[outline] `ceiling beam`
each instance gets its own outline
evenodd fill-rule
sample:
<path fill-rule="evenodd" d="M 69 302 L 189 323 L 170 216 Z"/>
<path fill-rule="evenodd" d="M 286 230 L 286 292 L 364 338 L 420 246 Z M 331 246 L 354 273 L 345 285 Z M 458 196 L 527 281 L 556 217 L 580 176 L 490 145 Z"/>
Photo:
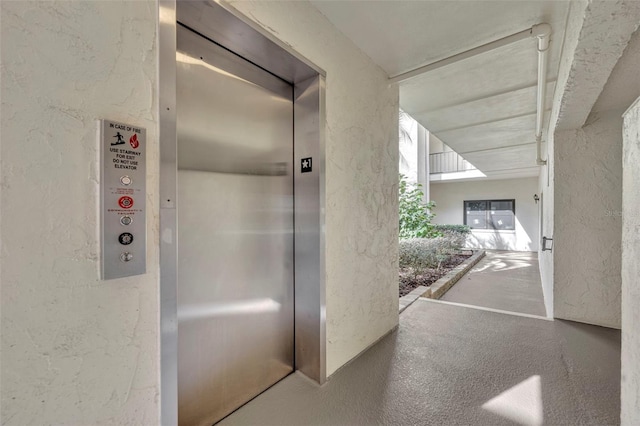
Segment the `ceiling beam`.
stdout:
<path fill-rule="evenodd" d="M 510 87 L 506 89 L 488 94 L 484 94 L 479 96 L 458 101 L 448 104 L 444 104 L 429 108 L 430 109 L 424 109 L 417 111 L 412 111 L 412 116 L 416 117 L 447 109 L 454 108 L 477 102 L 488 100 L 502 96 L 513 94 L 515 92 L 525 91 L 528 89 L 534 89 L 537 87 L 537 83 L 526 83 L 518 86 Z M 556 82 L 556 78 L 550 78 L 547 80 L 548 86 L 548 90 L 553 90 L 553 86 L 552 84 Z"/>
<path fill-rule="evenodd" d="M 510 145 L 499 147 L 489 148 L 477 150 L 461 152 L 460 152 L 455 151 L 461 156 L 468 154 L 478 153 L 499 150 L 507 150 L 509 149 L 523 147 L 536 144 L 535 140 L 534 142 L 529 142 L 521 144 L 514 145 Z"/>
<path fill-rule="evenodd" d="M 517 170 L 520 171 L 524 172 L 529 171 L 539 170 L 539 166 L 533 166 L 531 167 L 524 167 L 506 168 L 498 169 L 484 170 L 483 173 L 490 173 L 509 172 L 513 172 Z"/>
<path fill-rule="evenodd" d="M 391 83 L 400 83 L 423 74 L 448 65 L 479 55 L 519 41 L 540 36 L 541 31 L 547 31 L 548 24 L 538 24 L 527 29 L 499 39 L 490 42 L 437 61 L 421 66 L 413 70 L 393 76 L 389 79 Z"/>
<path fill-rule="evenodd" d="M 550 131 L 576 129 L 581 128 L 585 123 L 612 71 L 622 54 L 640 21 L 640 1 L 634 0 L 602 1 L 585 0 L 578 2 L 571 2 L 558 78 L 550 127 Z"/>
<path fill-rule="evenodd" d="M 515 114 L 510 116 L 496 118 L 480 122 L 476 122 L 448 128 L 439 129 L 437 128 L 431 132 L 435 134 L 442 133 L 480 126 L 494 123 L 498 123 L 504 121 L 530 116 L 536 116 L 536 110 L 519 114 Z M 548 112 L 552 109 L 548 108 L 544 110 L 545 113 Z"/>

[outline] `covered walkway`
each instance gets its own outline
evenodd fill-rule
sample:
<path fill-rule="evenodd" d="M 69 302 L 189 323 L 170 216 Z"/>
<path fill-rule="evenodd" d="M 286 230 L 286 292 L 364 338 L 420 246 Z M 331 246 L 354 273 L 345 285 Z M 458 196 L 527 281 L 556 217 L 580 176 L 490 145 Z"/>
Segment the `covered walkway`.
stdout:
<path fill-rule="evenodd" d="M 619 423 L 620 403 L 620 331 L 565 321 L 554 321 L 487 311 L 420 298 L 401 315 L 399 328 L 332 376 L 322 388 L 297 373 L 289 376 L 224 420 L 224 425 L 361 425 L 388 424 L 453 425 L 566 424 L 607 425 Z"/>
<path fill-rule="evenodd" d="M 466 275 L 449 290 L 440 300 L 531 315 L 546 316 L 537 256 L 536 252 L 487 251 L 486 256 Z"/>

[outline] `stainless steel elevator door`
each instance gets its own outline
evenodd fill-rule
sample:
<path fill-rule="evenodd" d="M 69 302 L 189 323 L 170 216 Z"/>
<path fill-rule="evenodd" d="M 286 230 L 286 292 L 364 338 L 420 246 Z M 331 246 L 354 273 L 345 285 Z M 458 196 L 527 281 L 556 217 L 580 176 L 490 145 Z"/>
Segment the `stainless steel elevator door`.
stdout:
<path fill-rule="evenodd" d="M 178 414 L 180 425 L 211 425 L 293 371 L 293 299 L 293 117 L 292 86 L 179 25 L 178 30 L 177 75 L 178 193 Z"/>

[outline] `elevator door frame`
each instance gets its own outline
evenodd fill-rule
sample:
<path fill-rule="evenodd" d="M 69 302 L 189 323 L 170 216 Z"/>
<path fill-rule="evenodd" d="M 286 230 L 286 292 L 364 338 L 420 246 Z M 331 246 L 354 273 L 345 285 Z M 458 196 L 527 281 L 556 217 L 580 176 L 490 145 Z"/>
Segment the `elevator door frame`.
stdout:
<path fill-rule="evenodd" d="M 160 285 L 161 423 L 166 426 L 178 423 L 177 402 L 177 258 L 177 217 L 179 206 L 176 200 L 177 182 L 176 91 L 176 27 L 178 21 L 218 44 L 293 85 L 294 89 L 294 175 L 294 369 L 321 384 L 326 381 L 326 349 L 324 229 L 325 171 L 324 125 L 325 119 L 325 73 L 236 10 L 212 1 L 192 1 L 160 0 L 158 5 L 159 77 L 160 211 Z M 312 172 L 301 173 L 301 160 L 313 157 Z"/>

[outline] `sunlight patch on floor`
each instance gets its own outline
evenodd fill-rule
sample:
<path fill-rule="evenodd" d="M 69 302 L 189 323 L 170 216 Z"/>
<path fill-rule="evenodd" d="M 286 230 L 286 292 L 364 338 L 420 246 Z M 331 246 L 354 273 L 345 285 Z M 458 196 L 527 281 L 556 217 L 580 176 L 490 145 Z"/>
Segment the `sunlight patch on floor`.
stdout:
<path fill-rule="evenodd" d="M 496 272 L 513 270 L 518 269 L 530 267 L 533 265 L 527 261 L 510 260 L 506 262 L 500 259 L 492 260 L 474 269 L 472 272 L 477 272 L 492 271 Z"/>
<path fill-rule="evenodd" d="M 486 410 L 522 425 L 538 426 L 543 424 L 543 405 L 541 391 L 541 380 L 539 375 L 534 375 L 497 396 L 482 405 L 482 408 Z"/>

